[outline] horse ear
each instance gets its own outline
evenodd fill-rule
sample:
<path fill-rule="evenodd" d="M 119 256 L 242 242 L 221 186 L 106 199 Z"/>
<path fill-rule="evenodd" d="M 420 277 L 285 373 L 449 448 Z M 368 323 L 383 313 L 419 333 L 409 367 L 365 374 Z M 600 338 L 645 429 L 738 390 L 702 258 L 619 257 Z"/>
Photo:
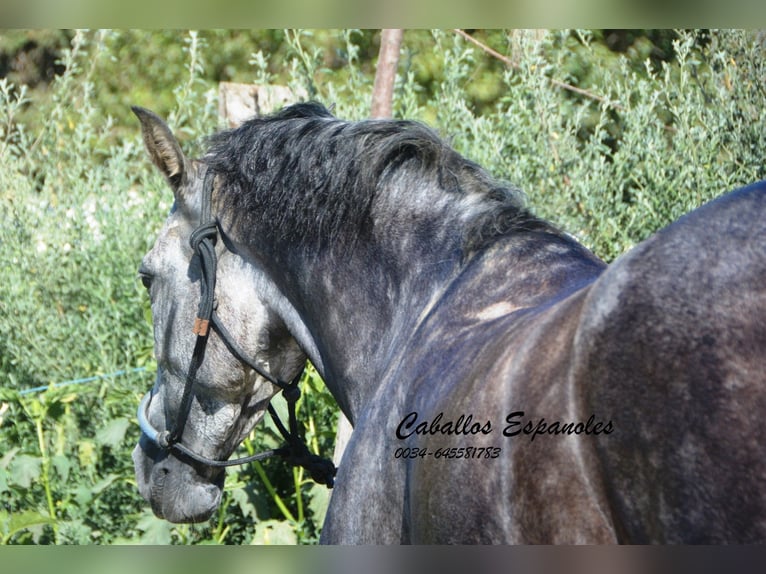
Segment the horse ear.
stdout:
<path fill-rule="evenodd" d="M 188 162 L 178 142 L 170 129 L 162 119 L 154 113 L 146 109 L 136 106 L 131 106 L 132 110 L 141 123 L 142 135 L 145 147 L 153 163 L 158 167 L 169 183 L 175 195 L 183 184 L 188 174 Z"/>

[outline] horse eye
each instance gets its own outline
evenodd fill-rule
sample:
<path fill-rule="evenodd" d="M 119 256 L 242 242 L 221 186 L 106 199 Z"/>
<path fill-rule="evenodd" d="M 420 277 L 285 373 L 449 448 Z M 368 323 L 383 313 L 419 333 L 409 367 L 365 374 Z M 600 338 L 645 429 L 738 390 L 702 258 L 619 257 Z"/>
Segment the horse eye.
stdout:
<path fill-rule="evenodd" d="M 146 273 L 139 271 L 139 278 L 145 289 L 149 290 L 151 288 L 152 280 L 152 276 Z"/>

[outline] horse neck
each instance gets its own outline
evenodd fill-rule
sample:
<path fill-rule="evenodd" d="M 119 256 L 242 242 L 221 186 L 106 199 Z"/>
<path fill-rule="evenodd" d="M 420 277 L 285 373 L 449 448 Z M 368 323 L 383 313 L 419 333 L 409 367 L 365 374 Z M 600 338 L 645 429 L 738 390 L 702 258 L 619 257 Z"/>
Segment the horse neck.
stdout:
<path fill-rule="evenodd" d="M 321 374 L 344 412 L 352 422 L 358 417 L 406 343 L 426 317 L 438 311 L 439 303 L 447 294 L 462 306 L 466 315 L 476 316 L 477 310 L 501 302 L 505 305 L 527 308 L 543 304 L 590 281 L 601 272 L 603 264 L 579 244 L 561 236 L 542 233 L 526 233 L 502 238 L 464 261 L 456 255 L 441 256 L 437 253 L 392 263 L 389 258 L 360 249 L 350 255 L 318 257 L 294 260 L 288 269 L 281 268 L 277 287 L 288 303 L 282 305 L 284 320 Z"/>

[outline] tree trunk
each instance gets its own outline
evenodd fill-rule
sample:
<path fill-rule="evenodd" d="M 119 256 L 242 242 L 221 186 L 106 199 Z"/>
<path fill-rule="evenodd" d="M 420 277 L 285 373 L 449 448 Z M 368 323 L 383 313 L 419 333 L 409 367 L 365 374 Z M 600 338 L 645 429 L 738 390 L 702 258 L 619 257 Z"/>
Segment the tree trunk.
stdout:
<path fill-rule="evenodd" d="M 381 33 L 380 49 L 373 90 L 371 109 L 371 118 L 392 118 L 392 110 L 393 94 L 403 33 L 402 29 L 383 29 Z"/>

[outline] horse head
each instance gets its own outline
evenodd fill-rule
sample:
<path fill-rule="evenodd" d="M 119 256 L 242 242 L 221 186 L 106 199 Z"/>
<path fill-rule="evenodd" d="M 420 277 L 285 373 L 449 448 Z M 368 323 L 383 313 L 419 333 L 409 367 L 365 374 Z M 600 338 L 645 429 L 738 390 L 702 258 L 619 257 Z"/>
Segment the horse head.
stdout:
<path fill-rule="evenodd" d="M 159 169 L 172 190 L 176 201 L 152 249 L 143 258 L 138 273 L 151 298 L 157 374 L 153 388 L 142 403 L 142 436 L 133 454 L 138 488 L 158 516 L 173 522 L 200 522 L 210 517 L 220 502 L 224 477 L 223 468 L 199 460 L 225 461 L 263 416 L 273 395 L 281 389 L 257 372 L 267 372 L 277 379 L 291 381 L 302 372 L 306 357 L 275 312 L 259 296 L 258 276 L 252 263 L 234 250 L 223 235 L 207 244 L 216 263 L 211 284 L 204 257 L 194 248 L 193 233 L 204 223 L 215 228 L 215 219 L 204 222 L 205 200 L 203 194 L 209 191 L 215 204 L 215 180 L 208 179 L 210 190 L 205 190 L 206 162 L 187 158 L 168 126 L 155 113 L 139 108 L 132 108 L 141 122 L 143 141 L 153 164 Z M 227 336 L 238 346 L 236 354 L 217 328 L 199 327 L 200 301 L 208 296 L 214 313 L 226 323 Z M 167 448 L 171 432 L 171 441 L 197 456 L 186 456 L 177 449 Z M 248 364 L 242 356 L 252 357 Z"/>

